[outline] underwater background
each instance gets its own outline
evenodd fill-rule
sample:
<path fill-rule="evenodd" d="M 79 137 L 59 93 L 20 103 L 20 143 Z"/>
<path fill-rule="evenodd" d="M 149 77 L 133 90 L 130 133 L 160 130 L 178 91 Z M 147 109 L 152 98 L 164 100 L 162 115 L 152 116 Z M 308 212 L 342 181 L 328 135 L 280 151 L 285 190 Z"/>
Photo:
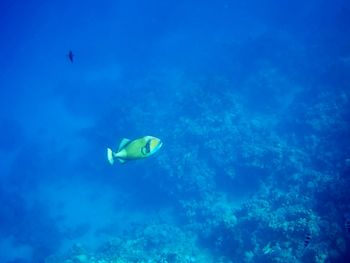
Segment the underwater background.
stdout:
<path fill-rule="evenodd" d="M 350 262 L 350 3 L 345 0 L 276 1 L 234 0 L 198 1 L 166 0 L 34 1 L 4 0 L 0 5 L 0 263 L 111 263 L 278 262 Z M 162 140 L 164 146 L 151 158 L 111 166 L 107 161 L 106 150 L 108 146 L 116 150 L 122 138 L 135 139 L 147 135 L 156 136 Z"/>

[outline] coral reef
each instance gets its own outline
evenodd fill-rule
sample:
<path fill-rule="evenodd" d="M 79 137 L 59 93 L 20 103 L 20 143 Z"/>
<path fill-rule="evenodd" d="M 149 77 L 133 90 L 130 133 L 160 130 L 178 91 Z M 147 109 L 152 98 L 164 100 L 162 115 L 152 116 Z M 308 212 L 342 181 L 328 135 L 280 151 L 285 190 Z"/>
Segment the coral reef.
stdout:
<path fill-rule="evenodd" d="M 200 80 L 185 84 L 187 92 L 172 92 L 171 107 L 167 100 L 160 102 L 150 88 L 147 104 L 138 100 L 139 106 L 132 109 L 123 122 L 133 123 L 135 130 L 142 130 L 146 122 L 148 127 L 160 127 L 159 134 L 165 140 L 166 148 L 154 161 L 161 171 L 153 175 L 151 169 L 145 171 L 143 175 L 152 185 L 168 195 L 176 212 L 176 223 L 149 224 L 123 235 L 112 238 L 98 248 L 89 251 L 77 246 L 66 255 L 52 256 L 46 263 L 97 262 L 243 262 L 326 262 L 346 256 L 349 240 L 344 228 L 344 216 L 350 209 L 350 201 L 347 193 L 350 182 L 346 175 L 349 171 L 349 127 L 345 120 L 349 113 L 349 94 L 332 92 L 318 94 L 309 101 L 308 89 L 296 89 L 285 98 L 271 97 L 279 114 L 269 111 L 262 113 L 251 111 L 238 92 L 232 91 L 231 82 L 222 78 Z M 266 69 L 259 72 L 258 82 L 263 79 L 269 92 L 274 92 L 278 85 L 294 86 L 273 69 Z M 185 76 L 171 72 L 170 76 L 156 77 L 161 86 L 169 82 L 175 90 L 185 83 Z M 208 84 L 220 87 L 220 91 L 214 94 L 208 92 Z M 150 78 L 142 84 L 147 91 L 154 81 Z M 334 147 L 339 137 L 344 141 L 342 145 Z M 142 116 L 143 122 L 135 122 Z M 158 111 L 159 106 L 165 110 Z M 309 240 L 305 242 L 306 234 Z"/>
<path fill-rule="evenodd" d="M 93 250 L 86 248 L 82 245 L 78 244 L 73 247 L 66 253 L 62 255 L 54 255 L 46 259 L 46 263 L 82 263 L 86 262 L 93 263 L 110 263 L 145 262 L 173 263 L 177 262 L 182 263 L 207 262 L 210 260 L 210 255 L 204 250 L 200 250 L 196 245 L 196 236 L 190 231 L 184 231 L 171 225 L 163 224 L 151 224 L 146 226 L 136 228 L 120 237 L 114 237 L 102 244 L 97 248 Z"/>

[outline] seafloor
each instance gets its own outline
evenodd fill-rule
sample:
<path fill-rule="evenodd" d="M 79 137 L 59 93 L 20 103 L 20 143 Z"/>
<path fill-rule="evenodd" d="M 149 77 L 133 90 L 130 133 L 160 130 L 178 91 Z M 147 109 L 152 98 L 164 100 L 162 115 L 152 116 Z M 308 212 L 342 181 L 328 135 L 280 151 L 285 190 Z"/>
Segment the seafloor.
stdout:
<path fill-rule="evenodd" d="M 349 182 L 350 162 L 350 127 L 348 121 L 350 117 L 350 76 L 346 80 L 346 88 L 341 88 L 345 84 L 309 82 L 299 83 L 291 82 L 289 76 L 267 62 L 262 64 L 238 85 L 228 76 L 190 76 L 174 70 L 162 70 L 140 81 L 135 89 L 146 92 L 147 98 L 136 98 L 132 107 L 109 127 L 109 131 L 103 132 L 111 117 L 110 111 L 88 134 L 89 138 L 114 141 L 114 134 L 122 134 L 125 126 L 130 123 L 136 131 L 157 127 L 158 136 L 164 140 L 164 147 L 158 155 L 149 160 L 113 168 L 109 173 L 119 177 L 127 173 L 131 174 L 128 188 L 140 180 L 147 190 L 135 199 L 155 193 L 147 202 L 159 207 L 151 207 L 148 215 L 137 214 L 137 204 L 133 213 L 131 208 L 120 221 L 104 229 L 95 230 L 100 242 L 92 247 L 84 244 L 84 238 L 66 249 L 47 258 L 46 263 L 109 262 L 117 263 L 126 262 L 282 262 L 344 262 L 349 256 L 349 234 L 344 226 L 347 214 L 350 210 Z M 111 170 L 91 161 L 91 169 L 96 173 Z M 339 69 L 350 70 L 350 64 L 340 60 L 334 62 Z M 118 104 L 114 112 L 122 112 L 127 106 Z M 124 93 L 125 101 L 133 97 L 132 91 Z M 307 234 L 312 238 L 309 244 L 305 239 Z M 84 237 L 87 231 L 82 230 L 80 236 Z M 139 184 L 136 189 L 144 189 Z M 129 205 L 125 200 L 124 207 Z"/>

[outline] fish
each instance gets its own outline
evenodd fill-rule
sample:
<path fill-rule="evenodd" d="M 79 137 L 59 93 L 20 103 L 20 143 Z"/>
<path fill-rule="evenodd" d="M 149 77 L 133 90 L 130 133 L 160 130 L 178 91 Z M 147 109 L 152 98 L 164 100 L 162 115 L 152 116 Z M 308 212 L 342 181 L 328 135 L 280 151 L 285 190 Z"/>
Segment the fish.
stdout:
<path fill-rule="evenodd" d="M 151 156 L 155 154 L 161 148 L 163 144 L 160 139 L 153 136 L 146 136 L 132 140 L 123 138 L 120 143 L 117 151 L 113 151 L 111 148 L 107 148 L 107 158 L 108 162 L 112 165 L 114 164 L 116 159 L 123 164 L 130 160 L 134 160 L 143 159 Z"/>
<path fill-rule="evenodd" d="M 304 242 L 304 246 L 302 247 L 305 249 L 309 246 L 309 242 L 310 243 L 312 238 L 311 233 L 308 232 L 305 236 Z"/>
<path fill-rule="evenodd" d="M 271 248 L 271 242 L 270 242 L 263 248 L 263 252 L 266 256 L 266 254 L 272 254 L 270 253 L 274 252 L 273 248 Z"/>
<path fill-rule="evenodd" d="M 347 233 L 350 233 L 350 219 L 347 219 L 345 222 L 345 228 Z"/>
<path fill-rule="evenodd" d="M 67 56 L 71 63 L 73 63 L 74 59 L 74 55 L 75 56 L 73 52 L 72 52 L 70 49 L 67 55 Z"/>
<path fill-rule="evenodd" d="M 350 233 L 350 215 L 349 213 L 345 215 L 345 224 L 344 222 L 345 229 L 347 233 Z"/>

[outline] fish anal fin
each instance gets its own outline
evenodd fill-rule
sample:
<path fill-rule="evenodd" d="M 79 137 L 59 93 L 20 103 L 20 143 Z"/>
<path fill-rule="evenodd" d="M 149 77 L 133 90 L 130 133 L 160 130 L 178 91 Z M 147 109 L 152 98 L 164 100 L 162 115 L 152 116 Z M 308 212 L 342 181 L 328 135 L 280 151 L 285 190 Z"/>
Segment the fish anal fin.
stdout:
<path fill-rule="evenodd" d="M 125 164 L 127 161 L 123 159 L 119 158 L 118 159 L 121 164 Z"/>

